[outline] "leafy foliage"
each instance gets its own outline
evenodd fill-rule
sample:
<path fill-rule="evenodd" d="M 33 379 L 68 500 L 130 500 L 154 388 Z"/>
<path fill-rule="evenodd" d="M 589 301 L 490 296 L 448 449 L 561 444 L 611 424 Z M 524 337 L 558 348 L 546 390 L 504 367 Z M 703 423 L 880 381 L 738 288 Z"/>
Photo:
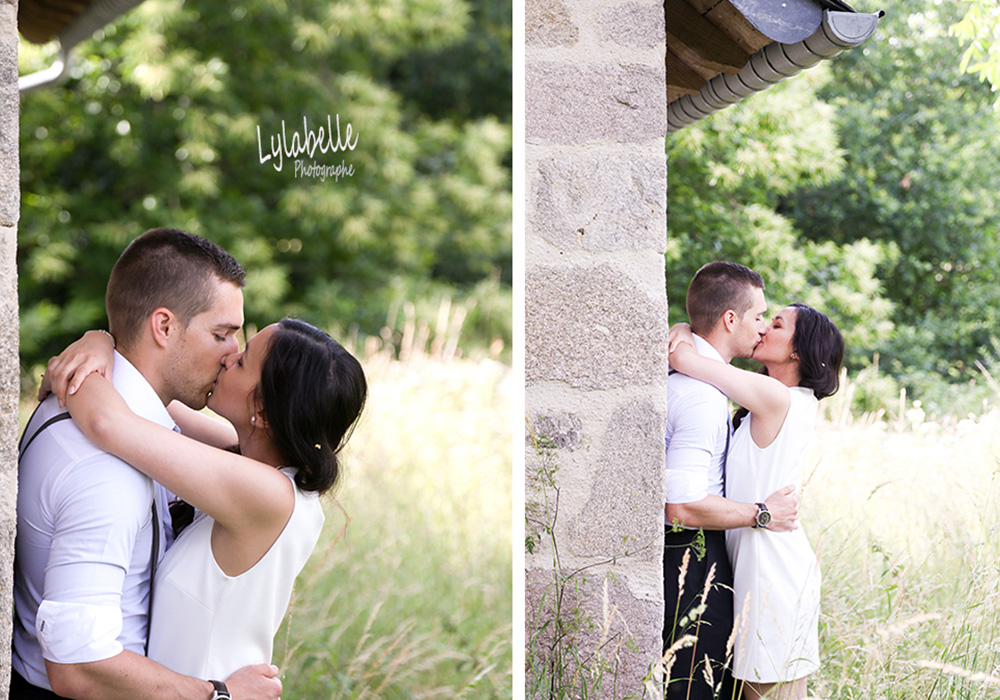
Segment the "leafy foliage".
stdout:
<path fill-rule="evenodd" d="M 868 348 L 882 353 L 884 365 L 895 377 L 923 371 L 959 380 L 968 378 L 971 363 L 979 357 L 1000 314 L 1000 292 L 995 261 L 1000 250 L 1000 218 L 995 195 L 1000 184 L 995 166 L 1000 133 L 987 88 L 961 72 L 958 59 L 960 48 L 947 29 L 957 17 L 958 5 L 929 1 L 918 4 L 913 13 L 887 14 L 877 35 L 860 51 L 847 52 L 831 63 L 834 76 L 819 96 L 836 107 L 838 134 L 846 158 L 842 175 L 832 182 L 797 192 L 780 206 L 808 240 L 847 244 L 866 239 L 894 246 L 898 252 L 878 267 L 887 298 L 894 304 L 895 333 L 884 343 Z"/>
<path fill-rule="evenodd" d="M 838 147 L 831 108 L 817 100 L 816 91 L 826 78 L 819 67 L 671 136 L 667 142 L 669 235 L 666 260 L 671 323 L 685 319 L 682 301 L 690 278 L 703 263 L 720 258 L 748 263 L 765 278 L 769 305 L 775 309 L 799 300 L 827 312 L 843 330 L 856 362 L 861 362 L 866 349 L 885 339 L 892 330 L 892 304 L 881 296 L 882 288 L 876 274 L 879 265 L 894 255 L 893 247 L 862 239 L 846 243 L 802 240 L 792 221 L 777 211 L 782 201 L 803 188 L 831 183 L 841 172 L 845 155 Z"/>
<path fill-rule="evenodd" d="M 489 53 L 474 47 L 504 44 L 496 22 L 481 21 L 483 7 L 458 0 L 343 2 L 253 0 L 195 6 L 174 0 L 149 0 L 78 47 L 70 81 L 23 97 L 21 121 L 22 212 L 19 243 L 22 357 L 27 365 L 44 359 L 86 328 L 104 325 L 103 296 L 108 272 L 126 242 L 149 227 L 176 226 L 217 241 L 247 267 L 246 317 L 259 324 L 289 313 L 328 327 L 354 327 L 377 336 L 389 310 L 404 300 L 424 300 L 434 309 L 445 296 L 480 310 L 472 340 L 484 347 L 497 339 L 510 346 L 511 202 L 509 83 L 495 83 L 487 97 L 463 83 L 488 60 L 499 76 L 510 67 L 510 47 Z M 322 179 L 297 176 L 291 157 L 265 159 L 274 137 L 326 127 L 327 117 L 345 140 L 349 124 L 357 147 L 302 158 L 305 164 L 353 167 L 353 175 Z M 420 61 L 430 65 L 464 46 L 481 60 L 450 67 L 449 89 L 426 97 L 420 87 L 421 72 L 406 72 Z M 50 61 L 55 47 L 21 45 L 21 73 L 36 71 Z"/>

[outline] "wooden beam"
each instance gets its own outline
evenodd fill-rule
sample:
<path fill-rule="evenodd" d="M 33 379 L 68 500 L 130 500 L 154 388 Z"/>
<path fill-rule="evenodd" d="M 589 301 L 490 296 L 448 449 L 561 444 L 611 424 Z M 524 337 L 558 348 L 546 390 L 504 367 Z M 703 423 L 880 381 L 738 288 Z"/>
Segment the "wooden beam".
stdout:
<path fill-rule="evenodd" d="M 688 65 L 696 69 L 706 69 L 714 73 L 722 72 L 737 73 L 746 63 L 750 55 L 723 32 L 700 14 L 684 0 L 665 0 L 664 4 L 666 19 L 667 46 Z"/>
<path fill-rule="evenodd" d="M 700 75 L 668 48 L 666 56 L 666 76 L 668 95 L 675 97 L 686 94 L 694 94 L 700 91 L 707 81 L 705 77 Z"/>
<path fill-rule="evenodd" d="M 740 46 L 743 51 L 751 55 L 773 41 L 764 35 L 753 26 L 742 13 L 738 10 L 728 0 L 724 0 L 715 4 L 704 16 Z"/>

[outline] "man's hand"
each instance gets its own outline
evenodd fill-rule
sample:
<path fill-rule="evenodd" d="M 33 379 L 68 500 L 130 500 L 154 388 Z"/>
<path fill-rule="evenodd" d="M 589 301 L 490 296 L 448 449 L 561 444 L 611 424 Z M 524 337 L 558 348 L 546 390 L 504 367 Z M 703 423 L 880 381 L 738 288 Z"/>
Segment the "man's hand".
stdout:
<path fill-rule="evenodd" d="M 226 685 L 235 700 L 280 700 L 282 689 L 281 681 L 277 677 L 279 669 L 271 664 L 258 664 L 240 668 L 225 680 Z"/>
<path fill-rule="evenodd" d="M 767 529 L 778 532 L 785 532 L 794 530 L 798 528 L 798 517 L 799 495 L 795 485 L 787 485 L 772 494 L 764 501 L 772 517 Z"/>

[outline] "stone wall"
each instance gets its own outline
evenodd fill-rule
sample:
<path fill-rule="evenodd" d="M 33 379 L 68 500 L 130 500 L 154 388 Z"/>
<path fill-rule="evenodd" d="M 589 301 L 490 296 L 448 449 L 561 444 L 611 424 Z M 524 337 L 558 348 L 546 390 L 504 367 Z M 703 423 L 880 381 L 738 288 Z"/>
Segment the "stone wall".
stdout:
<path fill-rule="evenodd" d="M 19 386 L 17 278 L 16 265 L 17 224 L 19 216 L 19 106 L 17 56 L 16 0 L 0 0 L 0 649 L 9 650 L 11 631 L 13 554 L 16 519 L 16 495 L 17 421 Z M 0 697 L 6 698 L 10 675 L 10 655 L 6 651 L 0 655 Z"/>
<path fill-rule="evenodd" d="M 526 449 L 528 535 L 538 534 L 536 551 L 526 557 L 526 637 L 529 657 L 548 640 L 532 636 L 556 601 L 555 551 L 563 574 L 584 569 L 564 585 L 563 615 L 579 608 L 594 626 L 580 625 L 575 638 L 584 654 L 600 646 L 605 663 L 602 698 L 641 694 L 642 682 L 660 659 L 663 612 L 662 567 L 664 449 L 667 322 L 663 255 L 666 241 L 666 162 L 665 37 L 663 1 L 579 0 L 527 0 L 525 36 L 526 115 L 525 352 L 527 430 Z M 538 471 L 554 474 L 554 484 L 545 490 Z M 544 530 L 554 524 L 552 539 Z"/>

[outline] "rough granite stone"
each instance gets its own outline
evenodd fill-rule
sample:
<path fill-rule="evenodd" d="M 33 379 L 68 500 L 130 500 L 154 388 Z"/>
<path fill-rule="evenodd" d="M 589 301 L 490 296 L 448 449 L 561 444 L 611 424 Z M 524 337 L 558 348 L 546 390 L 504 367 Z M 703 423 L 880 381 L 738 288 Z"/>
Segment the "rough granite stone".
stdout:
<path fill-rule="evenodd" d="M 612 250 L 649 248 L 655 250 L 663 250 L 666 237 L 666 157 L 661 154 L 653 157 L 619 156 L 566 156 L 544 160 L 538 166 L 532 189 L 533 204 L 531 218 L 532 230 L 554 245 L 563 249 Z"/>
<path fill-rule="evenodd" d="M 665 418 L 649 401 L 626 403 L 614 412 L 602 439 L 603 447 L 591 486 L 591 493 L 583 509 L 574 519 L 570 532 L 570 548 L 575 555 L 586 557 L 629 557 L 634 561 L 649 562 L 659 561 L 662 556 L 663 485 Z"/>
<path fill-rule="evenodd" d="M 561 381 L 577 389 L 609 389 L 630 386 L 648 386 L 661 380 L 666 374 L 666 345 L 667 331 L 666 306 L 661 300 L 654 300 L 624 271 L 603 263 L 592 268 L 535 266 L 527 271 L 525 285 L 525 380 L 528 385 L 541 381 Z"/>
<path fill-rule="evenodd" d="M 664 8 L 662 4 L 652 5 L 629 2 L 614 8 L 607 9 L 602 12 L 599 19 L 602 41 L 610 41 L 625 46 L 648 48 L 663 45 L 666 39 Z"/>
<path fill-rule="evenodd" d="M 17 58 L 18 35 L 16 21 L 17 3 L 2 3 L 0 7 L 0 593 L 0 648 L 11 649 L 14 540 L 16 528 L 16 455 L 18 403 L 19 399 L 18 308 L 16 261 L 16 231 L 20 202 L 19 167 L 19 104 Z M 10 678 L 10 654 L 4 654 L 0 661 L 0 696 L 6 699 Z"/>
<path fill-rule="evenodd" d="M 579 575 L 564 586 L 560 619 L 571 624 L 572 611 L 582 611 L 582 616 L 569 635 L 563 638 L 564 658 L 589 659 L 588 668 L 598 670 L 598 659 L 604 663 L 599 692 L 593 693 L 594 697 L 652 697 L 643 693 L 643 680 L 653 665 L 661 660 L 662 647 L 663 603 L 637 599 L 624 583 L 628 573 L 602 571 L 595 569 Z M 552 633 L 556 626 L 551 623 L 557 599 L 555 577 L 552 571 L 528 570 L 525 574 L 526 589 L 525 593 L 526 679 L 526 697 L 537 699 L 548 697 L 548 687 L 538 688 L 532 682 L 532 669 L 549 668 L 556 657 Z M 570 676 L 580 668 L 570 661 L 564 672 Z M 595 682 L 592 675 L 587 682 Z"/>
<path fill-rule="evenodd" d="M 526 437 L 526 444 L 531 445 L 534 439 L 544 440 L 546 444 L 558 449 L 567 449 L 574 452 L 581 444 L 583 422 L 574 414 L 556 413 L 555 414 L 535 415 L 531 422 L 531 432 Z"/>
<path fill-rule="evenodd" d="M 587 143 L 596 142 L 639 143 L 662 138 L 666 135 L 665 65 L 620 64 L 600 64 L 574 65 L 551 62 L 529 62 L 526 66 L 526 105 L 525 126 L 527 138 L 552 143 Z"/>
<path fill-rule="evenodd" d="M 15 226 L 19 217 L 20 195 L 19 172 L 19 98 L 18 88 L 16 4 L 1 3 L 0 8 L 0 226 Z"/>
<path fill-rule="evenodd" d="M 579 28 L 570 18 L 565 3 L 560 0 L 528 0 L 525 4 L 525 45 L 550 47 L 557 46 L 570 46 L 576 43 L 579 37 Z"/>

